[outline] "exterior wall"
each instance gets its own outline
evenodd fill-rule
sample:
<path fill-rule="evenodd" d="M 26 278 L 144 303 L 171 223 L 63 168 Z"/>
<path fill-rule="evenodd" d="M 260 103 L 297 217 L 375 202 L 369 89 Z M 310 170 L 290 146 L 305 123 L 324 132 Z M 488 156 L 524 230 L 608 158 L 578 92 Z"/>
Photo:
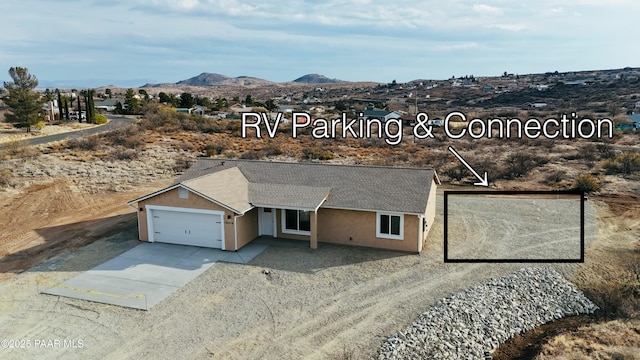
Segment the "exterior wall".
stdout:
<path fill-rule="evenodd" d="M 138 212 L 139 238 L 143 241 L 148 241 L 148 233 L 146 215 L 146 205 L 155 205 L 188 208 L 224 211 L 225 215 L 223 220 L 224 222 L 224 235 L 225 233 L 224 245 L 226 250 L 235 250 L 235 244 L 233 218 L 236 214 L 212 202 L 193 193 L 189 192 L 188 198 L 184 199 L 178 197 L 178 188 L 177 188 L 142 201 L 138 203 L 138 208 L 144 209 Z"/>
<path fill-rule="evenodd" d="M 238 247 L 236 250 L 241 248 L 253 240 L 258 237 L 259 224 L 258 221 L 258 208 L 255 208 L 241 216 L 236 219 L 237 243 Z"/>
<path fill-rule="evenodd" d="M 418 252 L 419 220 L 419 216 L 404 214 L 404 240 L 399 240 L 376 237 L 376 212 L 359 211 L 321 208 L 318 212 L 318 242 L 352 245 L 397 250 L 411 252 Z"/>
<path fill-rule="evenodd" d="M 428 201 L 425 213 L 425 217 L 427 225 L 427 228 L 423 232 L 423 244 L 425 243 L 428 234 L 433 225 L 435 219 L 436 209 L 436 197 L 437 185 L 433 179 L 432 181 Z"/>

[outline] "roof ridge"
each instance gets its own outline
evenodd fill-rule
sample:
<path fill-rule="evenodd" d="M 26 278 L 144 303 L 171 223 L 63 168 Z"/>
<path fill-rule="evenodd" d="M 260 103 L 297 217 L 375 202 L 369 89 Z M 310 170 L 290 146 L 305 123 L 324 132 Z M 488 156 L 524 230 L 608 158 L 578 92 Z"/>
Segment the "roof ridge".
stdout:
<path fill-rule="evenodd" d="M 191 182 L 204 177 L 213 175 L 217 173 L 218 172 L 209 172 L 202 175 L 184 180 L 174 184 L 183 184 L 186 182 Z M 245 179 L 249 182 L 246 175 L 236 166 L 232 166 L 234 167 L 230 167 L 220 171 L 223 171 L 230 170 L 234 168 L 237 168 Z M 204 169 L 202 170 L 206 170 L 208 169 Z"/>
<path fill-rule="evenodd" d="M 345 167 L 368 168 L 395 169 L 418 170 L 435 170 L 434 168 L 424 167 L 395 166 L 374 165 L 362 164 L 342 164 L 332 163 L 310 162 L 283 161 L 279 160 L 266 160 L 244 159 L 218 158 L 209 158 L 201 157 L 196 161 L 220 161 L 222 162 L 227 161 L 242 162 L 265 163 L 290 164 L 307 165 L 326 166 Z"/>

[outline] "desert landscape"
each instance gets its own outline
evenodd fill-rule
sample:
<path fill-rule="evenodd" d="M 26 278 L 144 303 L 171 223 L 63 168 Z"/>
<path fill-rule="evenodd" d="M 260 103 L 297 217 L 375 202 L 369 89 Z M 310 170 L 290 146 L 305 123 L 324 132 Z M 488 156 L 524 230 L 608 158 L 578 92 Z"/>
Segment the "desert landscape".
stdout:
<path fill-rule="evenodd" d="M 0 54 L 0 359 L 269 359 L 351 360 L 496 359 L 640 360 L 640 72 L 636 25 L 640 3 L 633 0 L 523 3 L 497 0 L 432 2 L 367 0 L 361 1 L 154 0 L 68 1 L 0 1 L 4 29 Z"/>
<path fill-rule="evenodd" d="M 72 135 L 67 139 L 32 146 L 20 141 L 9 127 L 0 135 L 0 210 L 0 325 L 2 339 L 60 339 L 72 341 L 70 348 L 43 345 L 2 349 L 3 358 L 203 358 L 246 359 L 284 358 L 333 359 L 388 358 L 382 344 L 442 300 L 525 267 L 556 271 L 599 309 L 563 318 L 483 345 L 495 359 L 522 358 L 634 358 L 640 343 L 638 315 L 640 203 L 638 131 L 616 129 L 611 139 L 450 139 L 436 126 L 433 139 L 416 139 L 408 128 L 400 145 L 390 146 L 381 138 L 316 139 L 306 130 L 295 140 L 291 135 L 291 124 L 282 124 L 274 138 L 240 137 L 241 120 L 209 114 L 199 115 L 179 113 L 169 105 L 150 100 L 138 114 L 128 115 L 132 123 L 93 135 Z M 40 293 L 139 245 L 135 210 L 124 203 L 169 185 L 199 157 L 318 162 L 435 168 L 443 182 L 437 193 L 436 220 L 420 255 L 381 250 L 324 244 L 315 250 L 285 242 L 271 246 L 247 264 L 218 263 L 149 311 L 140 311 Z M 585 191 L 585 250 L 583 263 L 448 263 L 444 261 L 444 191 L 472 190 L 477 179 L 448 149 L 453 146 L 478 173 L 488 172 L 489 190 Z M 515 202 L 498 196 L 487 199 L 459 196 L 449 209 L 450 257 L 499 258 L 516 255 L 538 259 L 578 258 L 579 200 L 526 198 Z M 520 118 L 554 113 L 513 106 L 509 109 L 480 105 L 464 110 L 478 118 L 511 114 Z M 281 87 L 229 84 L 228 92 L 260 94 L 256 101 L 265 100 Z M 45 125 L 42 132 L 55 133 L 77 130 L 77 126 L 63 120 Z M 353 90 L 353 83 L 323 84 L 323 94 Z M 438 88 L 439 98 L 462 97 L 460 87 Z M 335 96 L 324 99 L 324 118 L 335 115 Z M 356 84 L 370 94 L 383 85 Z M 430 99 L 417 104 L 420 110 L 430 111 Z M 201 96 L 216 96 L 206 87 L 198 87 Z M 620 91 L 631 97 L 636 83 Z M 295 85 L 306 93 L 318 85 Z M 400 106 L 401 101 L 390 99 L 387 107 Z M 348 105 L 363 110 L 358 99 Z M 34 132 L 23 137 L 34 138 L 46 135 Z M 108 115 L 111 123 L 119 118 Z"/>

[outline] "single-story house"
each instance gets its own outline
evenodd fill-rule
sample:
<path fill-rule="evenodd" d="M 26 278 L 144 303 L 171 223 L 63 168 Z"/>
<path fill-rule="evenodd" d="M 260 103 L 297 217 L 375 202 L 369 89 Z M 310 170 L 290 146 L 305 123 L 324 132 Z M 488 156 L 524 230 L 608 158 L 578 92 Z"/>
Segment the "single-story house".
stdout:
<path fill-rule="evenodd" d="M 630 116 L 629 114 L 629 119 L 631 122 L 634 128 L 639 129 L 640 127 L 640 114 L 631 114 Z"/>
<path fill-rule="evenodd" d="M 311 248 L 317 248 L 318 243 L 346 244 L 420 253 L 435 217 L 436 187 L 440 182 L 434 169 L 351 165 L 343 165 L 201 158 L 172 185 L 126 203 L 137 209 L 140 240 L 218 248 L 231 251 L 239 249 L 260 236 L 308 241 Z"/>
<path fill-rule="evenodd" d="M 402 117 L 402 114 L 396 111 L 389 111 L 384 109 L 370 108 L 365 108 L 362 114 L 363 120 L 372 119 L 377 119 L 384 123 L 385 122 L 392 119 L 398 119 Z"/>
<path fill-rule="evenodd" d="M 125 109 L 125 99 L 112 98 L 110 99 L 106 99 L 94 102 L 94 108 L 99 110 L 103 110 L 109 112 L 115 111 L 117 109 L 117 105 L 119 102 L 123 109 L 124 107 Z"/>

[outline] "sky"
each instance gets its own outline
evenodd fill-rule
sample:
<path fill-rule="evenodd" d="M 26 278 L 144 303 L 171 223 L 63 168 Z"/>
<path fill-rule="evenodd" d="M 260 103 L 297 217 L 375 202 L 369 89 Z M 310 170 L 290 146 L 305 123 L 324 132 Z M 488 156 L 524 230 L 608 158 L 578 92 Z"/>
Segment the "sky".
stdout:
<path fill-rule="evenodd" d="M 416 79 L 446 79 L 452 76 L 498 76 L 505 71 L 517 74 L 640 67 L 637 16 L 640 12 L 640 0 L 515 1 L 509 0 L 466 1 L 366 0 L 293 1 L 189 0 L 1 0 L 0 11 L 3 16 L 0 40 L 0 80 L 9 81 L 8 69 L 13 66 L 27 67 L 44 84 L 74 80 L 75 84 L 140 86 L 147 82 L 175 82 L 207 72 L 233 76 L 252 76 L 280 82 L 289 81 L 306 74 L 315 73 L 347 81 L 405 82 Z"/>

